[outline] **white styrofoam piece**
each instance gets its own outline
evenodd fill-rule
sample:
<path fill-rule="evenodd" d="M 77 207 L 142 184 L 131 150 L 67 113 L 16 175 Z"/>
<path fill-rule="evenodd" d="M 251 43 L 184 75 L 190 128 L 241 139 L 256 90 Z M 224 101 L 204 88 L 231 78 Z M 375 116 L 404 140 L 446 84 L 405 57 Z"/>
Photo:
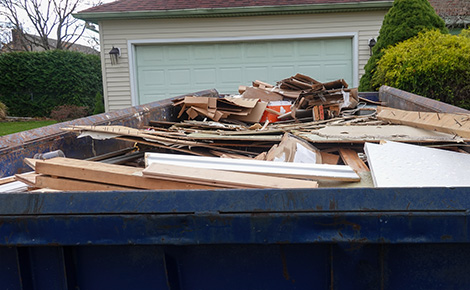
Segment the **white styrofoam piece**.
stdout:
<path fill-rule="evenodd" d="M 383 144 L 365 143 L 364 150 L 366 154 L 375 187 L 453 187 L 470 186 L 470 154 L 449 151 L 390 141 Z"/>
<path fill-rule="evenodd" d="M 327 179 L 342 178 L 352 180 L 361 180 L 355 171 L 346 165 L 336 165 L 320 164 L 300 163 L 280 162 L 256 160 L 236 159 L 212 157 L 205 157 L 174 154 L 156 153 L 145 153 L 146 167 L 153 162 L 192 167 L 197 168 L 201 168 L 223 170 L 242 172 L 267 174 L 278 175 L 284 175 L 304 177 L 310 177 L 320 179 Z"/>
<path fill-rule="evenodd" d="M 20 181 L 14 181 L 12 182 L 1 185 L 0 186 L 0 193 L 23 192 L 27 191 L 28 187 L 28 185 Z"/>

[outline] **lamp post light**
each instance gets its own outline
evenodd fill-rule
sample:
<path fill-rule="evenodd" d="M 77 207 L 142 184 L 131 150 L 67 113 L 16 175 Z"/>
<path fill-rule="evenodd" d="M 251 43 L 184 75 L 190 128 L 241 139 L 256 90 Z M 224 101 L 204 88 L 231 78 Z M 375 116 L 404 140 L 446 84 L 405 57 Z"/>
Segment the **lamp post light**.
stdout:
<path fill-rule="evenodd" d="M 112 66 L 113 65 L 116 65 L 118 62 L 118 58 L 120 57 L 121 53 L 120 48 L 115 47 L 113 46 L 111 50 L 109 52 L 110 57 Z"/>

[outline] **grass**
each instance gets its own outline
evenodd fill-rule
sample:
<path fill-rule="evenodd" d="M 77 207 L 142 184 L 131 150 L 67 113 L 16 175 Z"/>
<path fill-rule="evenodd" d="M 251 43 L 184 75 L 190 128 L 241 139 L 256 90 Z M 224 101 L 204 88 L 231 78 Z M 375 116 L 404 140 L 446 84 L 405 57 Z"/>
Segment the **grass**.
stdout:
<path fill-rule="evenodd" d="M 24 131 L 49 125 L 57 123 L 56 121 L 52 120 L 33 120 L 31 121 L 7 122 L 0 122 L 0 136 L 6 135 L 10 134 Z"/>

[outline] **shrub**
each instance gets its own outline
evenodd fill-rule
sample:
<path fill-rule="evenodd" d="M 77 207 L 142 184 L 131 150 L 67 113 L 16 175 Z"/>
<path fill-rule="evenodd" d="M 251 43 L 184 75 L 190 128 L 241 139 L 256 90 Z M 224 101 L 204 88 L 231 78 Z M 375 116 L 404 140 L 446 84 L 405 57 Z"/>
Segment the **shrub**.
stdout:
<path fill-rule="evenodd" d="M 51 118 L 55 120 L 60 122 L 84 117 L 88 115 L 87 107 L 82 106 L 70 105 L 63 105 L 57 107 L 53 109 L 50 115 Z"/>
<path fill-rule="evenodd" d="M 95 97 L 95 106 L 93 114 L 95 115 L 97 114 L 104 113 L 105 111 L 104 103 L 104 99 L 101 93 L 102 92 L 98 92 Z"/>
<path fill-rule="evenodd" d="M 6 118 L 7 114 L 7 109 L 6 105 L 1 102 L 0 103 L 0 119 L 2 119 Z"/>
<path fill-rule="evenodd" d="M 378 64 L 377 71 L 372 80 L 374 86 L 387 85 L 468 109 L 470 109 L 470 38 L 463 36 L 458 36 L 447 34 L 443 34 L 438 31 L 429 31 L 399 44 L 394 47 L 387 49 Z"/>
<path fill-rule="evenodd" d="M 50 115 L 51 109 L 61 105 L 67 104 L 88 107 L 89 113 L 93 111 L 96 93 L 102 91 L 101 65 L 99 55 L 88 55 L 83 53 L 71 51 L 56 50 L 41 52 L 16 52 L 0 54 L 0 100 L 8 106 L 10 116 L 46 117 Z"/>
<path fill-rule="evenodd" d="M 376 70 L 377 62 L 383 56 L 383 50 L 398 43 L 414 36 L 423 31 L 437 29 L 444 33 L 448 33 L 445 23 L 438 15 L 427 0 L 395 0 L 392 7 L 385 16 L 378 36 L 376 45 L 373 48 L 373 55 L 369 58 L 368 62 L 364 68 L 365 72 L 360 81 L 359 91 L 371 91 L 379 89 L 370 82 Z"/>

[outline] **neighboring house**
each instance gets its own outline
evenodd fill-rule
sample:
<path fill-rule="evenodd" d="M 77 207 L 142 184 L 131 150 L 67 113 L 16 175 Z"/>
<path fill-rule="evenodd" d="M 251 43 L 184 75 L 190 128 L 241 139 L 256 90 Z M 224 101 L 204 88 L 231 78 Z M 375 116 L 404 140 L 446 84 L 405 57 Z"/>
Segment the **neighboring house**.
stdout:
<path fill-rule="evenodd" d="M 470 23 L 470 0 L 429 0 L 430 3 L 434 8 L 437 14 L 445 21 L 447 26 L 450 30 L 450 32 L 455 34 L 460 32 L 464 28 L 469 27 Z"/>
<path fill-rule="evenodd" d="M 352 86 L 357 87 L 364 68 L 370 56 L 369 39 L 377 37 L 385 14 L 393 4 L 393 0 L 242 0 L 235 1 L 219 0 L 196 0 L 192 1 L 178 0 L 121 0 L 84 10 L 73 16 L 100 25 L 101 54 L 106 110 L 110 111 L 206 89 L 215 88 L 221 93 L 236 93 L 239 85 L 250 85 L 254 79 L 272 83 L 298 73 L 306 74 L 321 81 L 328 81 L 343 78 Z M 113 47 L 121 49 L 117 63 L 112 64 L 109 53 Z"/>
<path fill-rule="evenodd" d="M 3 52 L 26 51 L 25 46 L 26 44 L 28 48 L 27 51 L 44 51 L 44 48 L 40 46 L 32 44 L 35 41 L 39 43 L 41 39 L 37 36 L 30 34 L 25 34 L 23 35 L 15 29 L 11 29 L 11 41 L 3 45 L 0 52 Z M 78 44 L 73 44 L 68 50 L 82 52 L 88 54 L 99 54 L 100 52 L 90 47 Z M 51 39 L 47 39 L 51 47 L 55 47 L 57 40 Z"/>

